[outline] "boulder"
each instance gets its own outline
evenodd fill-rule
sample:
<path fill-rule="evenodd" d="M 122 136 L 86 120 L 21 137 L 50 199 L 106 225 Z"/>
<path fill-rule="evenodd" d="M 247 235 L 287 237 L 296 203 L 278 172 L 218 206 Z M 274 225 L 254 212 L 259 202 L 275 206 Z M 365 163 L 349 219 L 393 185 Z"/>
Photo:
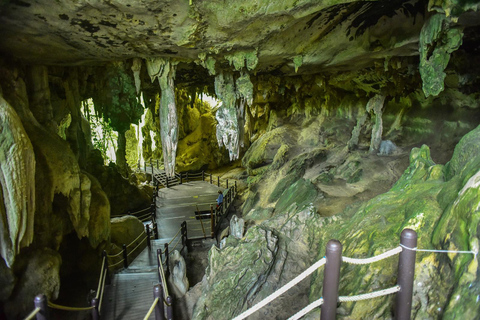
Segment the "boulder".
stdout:
<path fill-rule="evenodd" d="M 168 278 L 169 283 L 174 295 L 177 299 L 183 297 L 189 289 L 189 282 L 186 275 L 186 266 L 184 258 L 180 254 L 178 250 L 174 250 L 171 255 L 169 260 L 171 273 L 169 279 Z"/>
<path fill-rule="evenodd" d="M 57 300 L 60 288 L 60 269 L 62 260 L 58 252 L 47 248 L 38 250 L 31 251 L 27 254 L 23 254 L 19 256 L 19 260 L 16 264 L 16 268 L 21 270 L 15 290 L 9 301 L 6 304 L 5 309 L 8 319 L 16 319 L 19 317 L 24 317 L 34 309 L 34 297 L 39 294 L 45 294 L 49 301 Z"/>
<path fill-rule="evenodd" d="M 144 226 L 142 222 L 137 218 L 133 216 L 125 216 L 117 218 L 111 218 L 111 242 L 122 249 L 123 244 L 130 245 L 127 250 L 131 250 L 141 243 L 144 238 L 145 232 Z M 143 242 L 137 250 L 138 253 L 147 246 L 146 242 Z"/>

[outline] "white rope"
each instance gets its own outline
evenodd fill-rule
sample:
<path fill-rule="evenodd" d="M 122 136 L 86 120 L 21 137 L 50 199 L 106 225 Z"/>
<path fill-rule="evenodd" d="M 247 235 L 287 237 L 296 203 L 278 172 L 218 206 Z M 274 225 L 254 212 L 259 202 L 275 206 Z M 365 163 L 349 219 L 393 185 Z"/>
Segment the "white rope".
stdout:
<path fill-rule="evenodd" d="M 386 289 L 364 294 L 353 296 L 342 296 L 338 297 L 338 302 L 349 302 L 365 300 L 371 299 L 392 294 L 396 293 L 400 291 L 400 287 L 399 285 Z M 316 308 L 322 305 L 324 301 L 322 297 L 309 305 L 288 319 L 289 320 L 297 320 L 301 318 Z"/>
<path fill-rule="evenodd" d="M 470 251 L 452 250 L 446 250 L 426 249 L 418 249 L 417 247 L 413 248 L 408 247 L 402 244 L 400 244 L 401 247 L 407 249 L 407 250 L 423 252 L 443 253 L 451 253 L 468 254 L 472 254 L 476 257 L 478 253 L 479 252 L 474 251 Z"/>
<path fill-rule="evenodd" d="M 370 264 L 374 262 L 380 261 L 387 258 L 397 254 L 401 252 L 403 248 L 399 247 L 397 247 L 393 249 L 376 256 L 368 258 L 362 259 L 353 258 L 347 257 L 342 257 L 342 262 L 361 265 L 368 264 Z"/>
<path fill-rule="evenodd" d="M 297 320 L 303 317 L 310 312 L 316 308 L 321 306 L 322 305 L 324 301 L 323 298 L 321 298 L 317 300 L 310 304 L 306 307 L 288 319 L 289 320 Z"/>
<path fill-rule="evenodd" d="M 269 303 L 277 298 L 304 279 L 308 276 L 326 263 L 326 258 L 322 258 L 299 275 L 282 287 L 276 291 L 272 294 L 263 299 L 263 300 L 241 314 L 235 317 L 233 320 L 239 320 L 244 319 L 250 315 L 254 313 Z"/>
<path fill-rule="evenodd" d="M 401 287 L 397 285 L 393 287 L 373 292 L 358 295 L 354 296 L 340 296 L 338 299 L 339 302 L 349 302 L 365 300 L 371 299 L 383 296 L 388 295 L 399 292 Z"/>

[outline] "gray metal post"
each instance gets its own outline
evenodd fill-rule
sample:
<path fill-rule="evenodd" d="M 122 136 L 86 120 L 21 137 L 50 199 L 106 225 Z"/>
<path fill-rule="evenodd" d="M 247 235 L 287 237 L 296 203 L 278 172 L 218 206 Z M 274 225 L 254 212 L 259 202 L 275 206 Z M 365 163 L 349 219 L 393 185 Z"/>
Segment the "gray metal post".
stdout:
<path fill-rule="evenodd" d="M 164 311 L 163 292 L 162 287 L 158 284 L 154 286 L 154 294 L 153 292 L 154 299 L 158 298 L 158 302 L 155 308 L 155 320 L 164 320 Z"/>
<path fill-rule="evenodd" d="M 167 308 L 167 320 L 173 320 L 173 300 L 170 295 L 166 298 Z"/>
<path fill-rule="evenodd" d="M 34 299 L 34 302 L 35 308 L 40 308 L 40 311 L 37 313 L 36 318 L 38 320 L 46 320 L 49 318 L 48 307 L 47 299 L 45 295 L 43 294 L 39 294 L 41 295 L 37 295 Z"/>
<path fill-rule="evenodd" d="M 202 181 L 206 180 L 205 179 L 205 173 L 202 169 Z"/>
<path fill-rule="evenodd" d="M 127 269 L 128 267 L 128 259 L 127 248 L 126 244 L 123 244 L 123 254 L 124 264 L 124 268 Z"/>
<path fill-rule="evenodd" d="M 396 301 L 395 320 L 407 320 L 411 319 L 412 297 L 413 291 L 414 275 L 415 267 L 416 251 L 413 250 L 403 249 L 399 256 L 398 269 L 398 276 L 397 283 L 400 287 L 400 291 L 396 294 Z M 417 244 L 417 233 L 410 229 L 404 229 L 401 234 L 400 243 L 404 246 L 410 248 L 416 248 Z"/>
<path fill-rule="evenodd" d="M 340 270 L 342 254 L 342 244 L 337 240 L 331 240 L 327 243 L 326 250 L 326 261 L 323 284 L 323 296 L 324 302 L 321 308 L 321 320 L 334 320 L 336 317 L 337 302 L 338 298 L 338 293 Z"/>
<path fill-rule="evenodd" d="M 146 174 L 146 161 L 144 161 L 144 170 Z"/>
<path fill-rule="evenodd" d="M 159 169 L 159 159 L 156 160 L 157 169 Z"/>
<path fill-rule="evenodd" d="M 211 173 L 210 176 L 210 184 L 213 184 L 213 178 Z"/>
<path fill-rule="evenodd" d="M 220 186 L 220 179 L 218 175 L 217 177 L 217 184 L 219 188 Z"/>
<path fill-rule="evenodd" d="M 226 179 L 226 187 L 228 190 L 229 182 L 228 184 L 228 179 Z"/>
<path fill-rule="evenodd" d="M 93 298 L 91 302 L 91 307 L 93 307 L 92 312 L 92 319 L 95 320 L 99 320 L 100 318 L 98 307 L 99 307 L 99 302 L 98 298 Z"/>
<path fill-rule="evenodd" d="M 184 174 L 180 173 L 180 184 L 183 184 L 183 175 Z"/>

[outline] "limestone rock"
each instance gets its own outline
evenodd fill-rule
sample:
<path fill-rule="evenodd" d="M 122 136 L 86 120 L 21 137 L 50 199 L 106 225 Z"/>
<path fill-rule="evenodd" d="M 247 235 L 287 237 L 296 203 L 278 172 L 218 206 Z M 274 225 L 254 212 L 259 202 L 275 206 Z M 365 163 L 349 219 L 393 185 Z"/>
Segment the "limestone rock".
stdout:
<path fill-rule="evenodd" d="M 389 140 L 382 140 L 380 144 L 379 152 L 378 155 L 386 156 L 391 155 L 397 150 L 397 146 L 391 141 Z"/>
<path fill-rule="evenodd" d="M 19 277 L 15 292 L 5 307 L 8 318 L 14 319 L 20 316 L 25 317 L 33 308 L 34 297 L 39 294 L 45 294 L 50 301 L 54 301 L 58 296 L 60 288 L 60 269 L 62 261 L 61 257 L 56 251 L 46 248 L 32 251 L 27 255 L 22 255 L 21 259 L 18 263 L 21 267 L 22 272 Z"/>
<path fill-rule="evenodd" d="M 284 144 L 291 140 L 287 128 L 281 127 L 268 132 L 255 141 L 247 151 L 242 159 L 242 163 L 246 168 L 251 169 L 255 169 L 262 166 L 267 165 L 272 163 L 277 153 L 277 150 Z"/>
<path fill-rule="evenodd" d="M 90 195 L 91 193 L 91 200 L 89 208 L 88 235 L 88 240 L 93 248 L 97 248 L 99 244 L 110 239 L 110 203 L 98 180 L 94 177 L 87 174 L 87 175 L 91 182 Z"/>
<path fill-rule="evenodd" d="M 0 249 L 0 254 L 9 266 L 13 264 L 15 257 L 21 248 L 29 245 L 33 239 L 33 230 L 35 206 L 35 159 L 33 147 L 23 126 L 20 119 L 14 109 L 0 96 L 0 201 L 0 236 L 1 240 Z"/>
<path fill-rule="evenodd" d="M 239 218 L 235 215 L 231 218 L 230 223 L 230 234 L 234 237 L 238 239 L 241 239 L 243 236 L 244 230 L 244 226 L 245 224 L 244 219 L 240 218 Z"/>
<path fill-rule="evenodd" d="M 88 160 L 88 165 L 87 167 L 88 173 L 95 177 L 100 183 L 101 187 L 107 196 L 110 204 L 112 215 L 118 215 L 123 214 L 130 210 L 137 210 L 147 208 L 151 203 L 152 191 L 147 189 L 141 190 L 135 185 L 131 183 L 118 172 L 117 167 L 113 164 L 106 166 L 103 165 L 103 159 L 101 158 L 101 154 L 98 150 L 92 152 Z"/>
<path fill-rule="evenodd" d="M 254 297 L 257 290 L 261 287 L 275 262 L 278 245 L 278 238 L 271 232 L 258 227 L 253 227 L 247 231 L 245 238 L 239 241 L 236 246 L 227 245 L 224 249 L 212 248 L 209 253 L 209 264 L 206 271 L 206 276 L 202 282 L 202 294 L 193 311 L 193 319 L 230 319 L 235 315 L 246 309 L 248 305 Z"/>
<path fill-rule="evenodd" d="M 170 257 L 169 264 L 170 262 L 170 270 L 172 270 L 171 274 L 168 280 L 171 288 L 173 289 L 173 293 L 176 298 L 180 298 L 185 295 L 189 288 L 189 282 L 186 275 L 186 266 L 184 258 L 179 254 L 178 250 L 174 250 Z"/>

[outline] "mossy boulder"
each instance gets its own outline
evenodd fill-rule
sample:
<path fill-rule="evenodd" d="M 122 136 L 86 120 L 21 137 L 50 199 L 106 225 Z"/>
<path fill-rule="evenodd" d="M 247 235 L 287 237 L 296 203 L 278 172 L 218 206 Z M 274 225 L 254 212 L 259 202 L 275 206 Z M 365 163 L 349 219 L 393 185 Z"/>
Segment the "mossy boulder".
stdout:
<path fill-rule="evenodd" d="M 194 319 L 231 319 L 247 307 L 245 302 L 252 299 L 255 293 L 262 285 L 275 262 L 278 243 L 278 238 L 270 231 L 257 227 L 253 227 L 247 231 L 244 238 L 238 241 L 235 246 L 229 245 L 222 249 L 214 247 L 209 251 L 209 262 L 204 280 L 202 282 L 202 294 L 197 302 L 193 314 Z"/>

